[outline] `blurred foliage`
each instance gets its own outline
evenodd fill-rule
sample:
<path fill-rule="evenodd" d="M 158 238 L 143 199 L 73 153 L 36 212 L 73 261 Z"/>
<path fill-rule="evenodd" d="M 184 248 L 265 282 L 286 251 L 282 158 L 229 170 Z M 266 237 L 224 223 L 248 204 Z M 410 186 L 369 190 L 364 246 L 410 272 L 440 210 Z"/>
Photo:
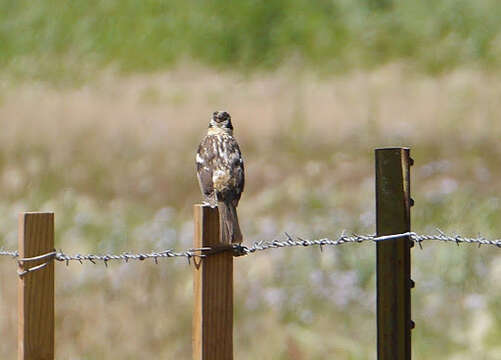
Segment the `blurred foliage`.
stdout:
<path fill-rule="evenodd" d="M 410 72 L 404 64 L 371 71 L 327 78 L 285 71 L 247 78 L 189 67 L 166 73 L 126 77 L 107 77 L 82 87 L 59 90 L 47 84 L 0 85 L 2 130 L 0 134 L 0 247 L 16 248 L 16 216 L 19 211 L 54 210 L 56 218 L 56 247 L 70 253 L 138 251 L 169 248 L 182 249 L 192 246 L 192 204 L 200 200 L 194 166 L 194 151 L 207 126 L 207 117 L 214 109 L 227 108 L 233 115 L 236 135 L 246 160 L 246 188 L 238 210 L 246 243 L 277 238 L 283 230 L 307 238 L 336 237 L 344 230 L 369 234 L 375 230 L 373 147 L 407 144 L 412 147 L 412 195 L 416 202 L 412 210 L 413 231 L 431 233 L 438 227 L 447 232 L 500 237 L 501 186 L 500 107 L 501 85 L 500 74 L 463 69 L 436 76 Z M 238 359 L 373 359 L 375 354 L 375 245 L 366 243 L 322 249 L 306 248 L 272 250 L 235 260 L 235 354 Z M 190 358 L 192 289 L 191 272 L 184 259 L 149 262 L 103 265 L 56 264 L 57 359 L 85 359 Z M 424 249 L 413 248 L 412 275 L 417 287 L 413 290 L 413 348 L 416 359 L 499 359 L 501 271 L 500 248 L 424 243 Z M 16 295 L 15 263 L 0 258 L 0 358 L 15 357 Z M 372 1 L 370 7 L 395 8 L 396 4 Z"/>
<path fill-rule="evenodd" d="M 35 2 L 27 0 L 0 0 L 0 67 L 22 77 L 49 79 L 90 76 L 95 69 L 111 65 L 123 71 L 149 71 L 162 69 L 187 60 L 221 68 L 230 68 L 242 71 L 276 68 L 284 64 L 303 66 L 323 72 L 343 71 L 355 67 L 371 67 L 403 59 L 425 71 L 437 72 L 463 65 L 474 65 L 499 67 L 501 56 L 501 8 L 496 0 L 421 0 L 339 0 L 241 0 L 237 1 L 213 0 L 164 1 L 160 0 L 96 0 L 82 1 L 44 0 Z"/>
<path fill-rule="evenodd" d="M 194 169 L 194 150 L 207 125 L 205 119 L 214 109 L 226 108 L 233 114 L 237 136 L 246 158 L 247 182 L 239 213 L 247 242 L 272 239 L 283 230 L 308 238 L 338 235 L 343 229 L 363 233 L 374 231 L 372 148 L 387 145 L 410 145 L 417 164 L 412 168 L 413 228 L 419 232 L 445 231 L 493 237 L 500 235 L 501 184 L 495 180 L 501 176 L 500 108 L 501 8 L 496 0 L 340 0 L 138 1 L 134 0 L 42 1 L 0 0 L 0 76 L 76 84 L 111 66 L 124 73 L 153 72 L 152 76 L 98 79 L 87 86 L 60 91 L 39 83 L 0 82 L 0 187 L 0 246 L 16 247 L 16 212 L 47 209 L 56 212 L 57 247 L 69 253 L 110 252 L 190 247 L 192 239 L 191 207 L 199 198 Z M 375 249 L 370 243 L 329 249 L 292 249 L 272 251 L 239 259 L 236 267 L 235 346 L 238 359 L 372 359 L 375 352 Z M 125 359 L 148 358 L 189 358 L 190 348 L 191 277 L 186 264 L 173 259 L 170 263 L 112 264 L 109 269 L 77 264 L 57 271 L 57 358 Z M 495 359 L 501 358 L 500 263 L 497 249 L 424 243 L 424 250 L 413 249 L 413 317 L 417 325 L 412 335 L 416 358 Z M 15 264 L 0 259 L 0 358 L 12 358 L 15 351 Z M 240 76 L 179 66 L 188 62 L 246 74 L 279 69 L 242 80 Z M 319 79 L 318 74 L 336 73 L 358 68 L 378 69 Z M 166 73 L 158 72 L 176 65 L 181 69 Z"/>

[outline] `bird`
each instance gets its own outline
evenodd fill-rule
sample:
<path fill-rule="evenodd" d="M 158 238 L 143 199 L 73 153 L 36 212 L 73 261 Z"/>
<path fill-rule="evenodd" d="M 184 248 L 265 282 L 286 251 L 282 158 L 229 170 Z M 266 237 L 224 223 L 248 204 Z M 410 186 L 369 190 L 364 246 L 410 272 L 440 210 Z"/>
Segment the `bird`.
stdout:
<path fill-rule="evenodd" d="M 242 237 L 236 209 L 244 189 L 245 180 L 243 160 L 239 145 L 233 136 L 233 127 L 230 114 L 225 111 L 215 111 L 210 118 L 207 133 L 200 143 L 196 155 L 196 161 L 197 177 L 205 204 L 213 207 L 217 206 L 219 214 L 220 240 L 222 244 L 242 243 Z"/>

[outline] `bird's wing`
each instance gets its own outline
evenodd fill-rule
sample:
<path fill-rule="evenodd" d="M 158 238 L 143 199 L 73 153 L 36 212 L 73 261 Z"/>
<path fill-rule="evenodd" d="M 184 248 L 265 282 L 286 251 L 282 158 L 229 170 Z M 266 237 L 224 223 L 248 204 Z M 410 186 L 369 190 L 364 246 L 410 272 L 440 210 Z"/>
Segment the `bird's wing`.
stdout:
<path fill-rule="evenodd" d="M 244 189 L 245 181 L 244 168 L 244 164 L 240 149 L 238 143 L 233 139 L 230 146 L 232 155 L 232 165 L 231 165 L 233 176 L 234 183 L 233 185 L 234 193 L 234 197 L 236 201 L 235 206 L 237 205 L 242 193 Z"/>
<path fill-rule="evenodd" d="M 215 156 L 214 148 L 212 143 L 213 141 L 212 137 L 206 136 L 199 145 L 196 156 L 196 161 L 197 175 L 200 187 L 203 194 L 207 197 L 211 196 L 213 193 L 213 184 L 212 177 L 213 169 L 212 162 Z"/>

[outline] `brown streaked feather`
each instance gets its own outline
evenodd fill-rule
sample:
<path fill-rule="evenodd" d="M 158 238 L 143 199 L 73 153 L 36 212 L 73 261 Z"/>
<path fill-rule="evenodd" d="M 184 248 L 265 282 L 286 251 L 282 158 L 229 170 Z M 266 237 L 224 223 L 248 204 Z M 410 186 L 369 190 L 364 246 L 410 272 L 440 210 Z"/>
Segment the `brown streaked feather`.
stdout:
<path fill-rule="evenodd" d="M 210 166 L 212 161 L 213 155 L 207 152 L 207 145 L 208 141 L 207 137 L 204 138 L 199 146 L 197 153 L 196 165 L 197 169 L 197 175 L 200 187 L 203 194 L 205 198 L 204 200 L 208 200 L 209 197 L 213 197 L 212 170 L 212 166 Z M 202 162 L 198 161 L 202 159 Z"/>
<path fill-rule="evenodd" d="M 215 118 L 211 120 L 208 132 L 199 145 L 196 157 L 197 175 L 201 190 L 205 201 L 212 205 L 217 205 L 219 210 L 221 241 L 225 243 L 242 242 L 242 236 L 239 225 L 236 209 L 245 185 L 244 167 L 240 149 L 238 144 L 232 135 L 232 129 L 231 122 L 228 123 L 228 113 L 226 115 L 216 120 L 225 122 L 223 127 L 214 122 Z M 216 112 L 214 116 L 221 115 Z"/>
<path fill-rule="evenodd" d="M 216 171 L 220 171 L 228 175 L 223 184 L 220 184 L 220 188 L 216 195 L 219 201 L 231 201 L 236 206 L 240 198 L 245 184 L 244 171 L 244 167 L 239 146 L 233 137 L 225 134 L 220 135 L 207 135 L 202 141 L 198 149 L 197 159 L 202 161 L 197 161 L 197 174 L 202 192 L 206 197 L 214 195 L 214 187 L 213 176 Z"/>

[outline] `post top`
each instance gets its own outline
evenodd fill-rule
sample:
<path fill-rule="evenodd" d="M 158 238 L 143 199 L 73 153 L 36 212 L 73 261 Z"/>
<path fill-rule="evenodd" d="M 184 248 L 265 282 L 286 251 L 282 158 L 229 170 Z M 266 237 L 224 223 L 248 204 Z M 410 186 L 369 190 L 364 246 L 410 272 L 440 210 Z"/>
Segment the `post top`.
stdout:
<path fill-rule="evenodd" d="M 46 212 L 42 211 L 29 211 L 25 212 L 20 212 L 23 214 L 52 214 L 55 212 L 51 211 Z"/>
<path fill-rule="evenodd" d="M 22 216 L 27 215 L 54 215 L 54 212 L 50 211 L 52 212 L 21 212 L 18 214 Z"/>
<path fill-rule="evenodd" d="M 194 204 L 194 207 L 197 208 L 208 208 L 213 209 L 218 207 L 216 206 L 212 206 L 209 204 L 202 204 L 198 203 L 200 204 Z"/>
<path fill-rule="evenodd" d="M 380 147 L 375 149 L 375 151 L 386 150 L 410 150 L 410 147 L 403 147 L 393 146 L 389 146 L 387 147 Z"/>

